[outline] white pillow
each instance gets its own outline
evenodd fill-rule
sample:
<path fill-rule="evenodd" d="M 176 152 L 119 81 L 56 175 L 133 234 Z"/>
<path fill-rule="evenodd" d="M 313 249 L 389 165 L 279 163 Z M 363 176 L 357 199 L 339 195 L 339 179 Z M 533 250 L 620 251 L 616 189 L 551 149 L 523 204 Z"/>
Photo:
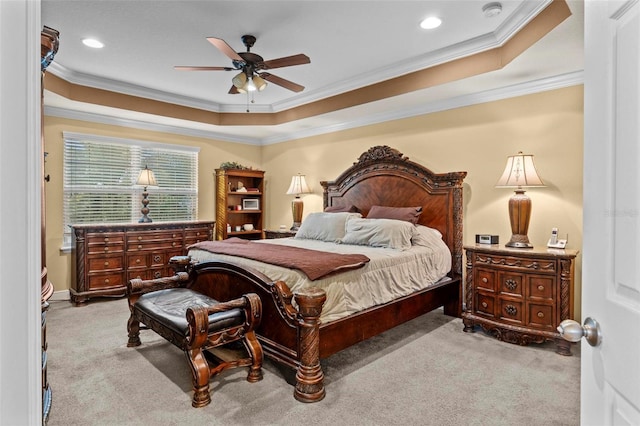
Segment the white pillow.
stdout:
<path fill-rule="evenodd" d="M 415 245 L 428 247 L 432 247 L 440 241 L 442 240 L 442 234 L 436 229 L 421 225 L 415 225 L 412 238 L 412 245 Z"/>
<path fill-rule="evenodd" d="M 330 213 L 320 212 L 316 212 L 310 214 L 305 218 L 295 236 L 296 239 L 310 239 L 331 242 L 337 242 L 345 235 L 346 223 L 349 218 L 362 218 L 361 214 L 357 213 L 341 212 L 334 212 Z"/>
<path fill-rule="evenodd" d="M 411 248 L 411 240 L 415 226 L 411 223 L 404 221 L 389 219 L 349 219 L 346 225 L 346 233 L 340 242 L 344 244 L 365 245 L 373 247 L 380 247 L 404 250 Z"/>

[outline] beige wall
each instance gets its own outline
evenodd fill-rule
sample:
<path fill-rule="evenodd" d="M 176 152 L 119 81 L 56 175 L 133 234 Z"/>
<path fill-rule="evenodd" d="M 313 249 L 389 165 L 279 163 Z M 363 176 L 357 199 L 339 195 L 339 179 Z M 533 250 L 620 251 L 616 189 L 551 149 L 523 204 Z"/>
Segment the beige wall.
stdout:
<path fill-rule="evenodd" d="M 472 244 L 477 233 L 498 234 L 503 244 L 511 235 L 507 209 L 508 200 L 514 191 L 493 187 L 505 166 L 506 157 L 521 151 L 535 155 L 536 166 L 547 187 L 530 189 L 526 192 L 532 199 L 533 209 L 528 238 L 536 245 L 545 245 L 552 227 L 559 227 L 560 237 L 569 236 L 569 248 L 580 249 L 582 242 L 582 157 L 583 135 L 583 87 L 568 88 L 446 111 L 261 147 L 179 136 L 49 117 L 45 118 L 46 149 L 49 153 L 45 170 L 53 179 L 47 186 L 47 263 L 56 291 L 69 288 L 70 256 L 59 252 L 62 239 L 62 130 L 200 146 L 199 219 L 214 219 L 213 171 L 222 161 L 235 161 L 266 170 L 266 225 L 272 230 L 281 225 L 291 226 L 290 196 L 285 194 L 292 175 L 303 172 L 312 186 L 313 194 L 304 195 L 305 214 L 322 209 L 322 191 L 319 181 L 334 179 L 357 159 L 362 152 L 375 145 L 387 145 L 399 150 L 413 161 L 422 164 L 436 172 L 467 171 L 464 194 L 464 243 Z M 576 270 L 576 318 L 580 318 L 581 260 L 579 255 Z"/>
<path fill-rule="evenodd" d="M 236 161 L 244 165 L 257 168 L 261 167 L 261 147 L 252 145 L 215 141 L 207 139 L 114 126 L 46 116 L 44 122 L 45 136 L 45 150 L 48 154 L 45 166 L 45 173 L 51 176 L 50 182 L 46 184 L 46 197 L 47 201 L 46 212 L 47 230 L 46 235 L 47 257 L 46 261 L 50 279 L 54 284 L 56 292 L 68 290 L 71 284 L 71 255 L 60 251 L 63 240 L 62 202 L 63 198 L 63 131 L 91 134 L 120 138 L 151 141 L 181 145 L 195 146 L 200 148 L 199 156 L 198 185 L 199 194 L 198 203 L 198 218 L 202 220 L 215 220 L 215 199 L 214 180 L 215 170 L 223 161 Z M 153 212 L 153 196 L 151 192 L 149 206 Z"/>
<path fill-rule="evenodd" d="M 498 234 L 502 243 L 507 243 L 511 234 L 507 208 L 513 190 L 494 188 L 505 166 L 507 156 L 521 151 L 535 155 L 536 166 L 547 187 L 530 189 L 526 192 L 532 200 L 532 215 L 528 235 L 533 245 L 546 245 L 552 227 L 559 228 L 560 238 L 569 237 L 568 248 L 580 249 L 582 244 L 582 169 L 583 147 L 583 87 L 574 87 L 488 103 L 278 144 L 263 147 L 263 167 L 267 172 L 269 181 L 267 225 L 276 229 L 281 223 L 290 226 L 292 220 L 290 209 L 291 196 L 285 195 L 291 175 L 298 173 L 306 174 L 308 182 L 313 185 L 313 194 L 302 196 L 305 204 L 304 214 L 322 210 L 322 189 L 318 182 L 334 179 L 371 146 L 388 145 L 435 172 L 467 171 L 464 194 L 464 244 L 473 244 L 477 233 Z M 577 260 L 575 309 L 576 317 L 580 315 L 581 261 L 580 255 Z"/>

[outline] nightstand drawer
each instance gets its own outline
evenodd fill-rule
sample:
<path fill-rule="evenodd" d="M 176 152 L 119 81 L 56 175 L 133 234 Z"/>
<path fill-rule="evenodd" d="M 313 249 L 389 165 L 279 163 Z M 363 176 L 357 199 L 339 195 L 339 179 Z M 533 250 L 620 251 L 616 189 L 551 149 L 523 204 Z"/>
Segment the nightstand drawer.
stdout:
<path fill-rule="evenodd" d="M 496 275 L 496 271 L 477 268 L 475 280 L 477 288 L 486 290 L 495 291 Z"/>
<path fill-rule="evenodd" d="M 499 318 L 502 320 L 507 321 L 511 323 L 515 323 L 522 324 L 524 317 L 524 304 L 520 301 L 509 299 L 499 299 L 499 305 L 500 311 Z"/>
<path fill-rule="evenodd" d="M 523 286 L 523 274 L 501 273 L 499 283 L 499 292 L 503 294 L 507 294 L 513 296 L 524 297 Z"/>
<path fill-rule="evenodd" d="M 480 314 L 487 316 L 494 317 L 495 315 L 495 297 L 478 292 L 476 296 L 475 311 Z"/>
<path fill-rule="evenodd" d="M 528 297 L 532 299 L 550 300 L 554 300 L 554 283 L 555 281 L 553 277 L 545 276 L 530 276 L 528 282 Z"/>
<path fill-rule="evenodd" d="M 527 325 L 538 328 L 544 329 L 555 330 L 554 325 L 555 323 L 553 311 L 553 305 L 531 304 L 528 307 L 528 318 Z"/>

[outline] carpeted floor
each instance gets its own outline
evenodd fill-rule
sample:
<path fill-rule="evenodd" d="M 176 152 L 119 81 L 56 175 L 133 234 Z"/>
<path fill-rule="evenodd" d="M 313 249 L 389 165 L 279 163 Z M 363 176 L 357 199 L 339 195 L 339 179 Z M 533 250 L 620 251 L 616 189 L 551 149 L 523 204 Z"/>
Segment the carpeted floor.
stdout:
<path fill-rule="evenodd" d="M 293 387 L 286 383 L 282 369 L 265 360 L 263 381 L 253 384 L 246 382 L 245 368 L 224 372 L 212 381 L 212 404 L 200 409 L 192 408 L 190 373 L 183 353 L 150 331 L 141 331 L 142 347 L 126 348 L 128 308 L 125 299 L 90 302 L 87 306 L 75 307 L 65 301 L 53 301 L 47 319 L 48 375 L 53 391 L 53 402 L 48 426 L 93 425 L 397 425 L 579 425 L 580 365 L 579 346 L 573 346 L 574 357 L 555 355 L 553 343 L 524 347 L 500 342 L 482 333 L 463 333 L 461 321 L 436 311 L 345 350 L 323 361 L 327 397 L 318 403 L 304 405 L 293 398 Z"/>

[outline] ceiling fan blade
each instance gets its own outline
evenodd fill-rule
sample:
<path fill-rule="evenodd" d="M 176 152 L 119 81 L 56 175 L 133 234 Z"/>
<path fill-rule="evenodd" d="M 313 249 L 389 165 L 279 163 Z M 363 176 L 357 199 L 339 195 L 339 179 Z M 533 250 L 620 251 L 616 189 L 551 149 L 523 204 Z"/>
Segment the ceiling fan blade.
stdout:
<path fill-rule="evenodd" d="M 295 55 L 264 61 L 261 68 L 268 69 L 272 69 L 276 68 L 285 67 L 310 63 L 310 58 L 304 54 Z"/>
<path fill-rule="evenodd" d="M 234 61 L 244 62 L 244 59 L 232 48 L 222 39 L 217 38 L 213 37 L 208 37 L 207 40 L 227 56 Z"/>
<path fill-rule="evenodd" d="M 174 66 L 174 69 L 178 70 L 193 71 L 218 71 L 216 70 L 230 71 L 237 70 L 234 68 L 230 67 L 208 66 Z"/>
<path fill-rule="evenodd" d="M 269 73 L 264 72 L 259 74 L 263 79 L 280 86 L 292 91 L 296 92 L 300 92 L 304 90 L 304 86 L 295 83 Z"/>
<path fill-rule="evenodd" d="M 228 94 L 240 94 L 240 93 L 237 89 L 235 85 L 232 85 L 229 91 L 228 90 Z"/>

